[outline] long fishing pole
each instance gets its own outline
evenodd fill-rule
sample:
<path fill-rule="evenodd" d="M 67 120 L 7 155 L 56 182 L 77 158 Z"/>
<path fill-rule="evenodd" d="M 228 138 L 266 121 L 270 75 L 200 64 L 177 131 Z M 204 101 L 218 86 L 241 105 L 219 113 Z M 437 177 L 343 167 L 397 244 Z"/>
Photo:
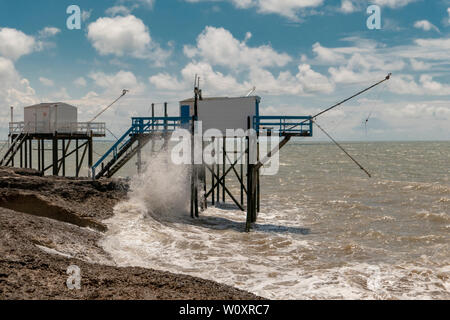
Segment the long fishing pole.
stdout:
<path fill-rule="evenodd" d="M 313 120 L 320 116 L 321 115 L 332 110 L 345 103 L 366 92 L 390 79 L 393 73 L 389 73 L 384 79 L 378 82 L 363 90 L 362 90 L 348 98 L 347 98 L 324 110 L 313 116 L 312 117 Z M 294 127 L 300 126 L 304 123 L 305 123 L 309 121 L 309 119 L 307 119 L 298 124 L 294 125 L 288 129 L 296 128 Z"/>
<path fill-rule="evenodd" d="M 121 95 L 114 101 L 109 105 L 106 107 L 100 112 L 90 121 L 87 123 L 91 123 L 93 122 L 117 102 L 129 92 L 129 90 L 126 90 L 124 89 Z"/>
<path fill-rule="evenodd" d="M 389 73 L 384 79 L 361 91 L 346 99 L 322 111 L 312 117 L 314 119 L 323 114 L 339 106 L 348 101 L 353 99 L 358 96 L 364 93 L 381 84 L 386 81 L 388 81 L 391 77 L 392 73 Z"/>
<path fill-rule="evenodd" d="M 329 133 L 319 125 L 316 121 L 312 120 L 313 123 L 326 135 L 332 140 L 332 142 L 336 144 L 353 162 L 371 178 L 372 177 L 370 173 L 355 159 L 333 138 Z"/>

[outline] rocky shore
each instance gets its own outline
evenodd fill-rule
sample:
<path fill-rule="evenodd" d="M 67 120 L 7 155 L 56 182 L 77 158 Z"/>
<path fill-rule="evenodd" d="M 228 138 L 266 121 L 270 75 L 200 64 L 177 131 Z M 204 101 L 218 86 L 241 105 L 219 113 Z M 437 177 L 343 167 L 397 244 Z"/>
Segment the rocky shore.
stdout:
<path fill-rule="evenodd" d="M 202 279 L 155 270 L 139 268 L 117 268 L 112 259 L 98 244 L 106 229 L 102 221 L 113 216 L 113 207 L 121 200 L 126 198 L 128 187 L 125 181 L 109 180 L 94 181 L 87 179 L 75 179 L 56 177 L 41 177 L 38 172 L 32 170 L 0 168 L 0 300 L 5 299 L 189 299 L 258 299 L 253 294 L 228 286 Z M 81 290 L 69 290 L 66 284 L 68 277 L 67 268 L 73 264 L 81 269 Z"/>

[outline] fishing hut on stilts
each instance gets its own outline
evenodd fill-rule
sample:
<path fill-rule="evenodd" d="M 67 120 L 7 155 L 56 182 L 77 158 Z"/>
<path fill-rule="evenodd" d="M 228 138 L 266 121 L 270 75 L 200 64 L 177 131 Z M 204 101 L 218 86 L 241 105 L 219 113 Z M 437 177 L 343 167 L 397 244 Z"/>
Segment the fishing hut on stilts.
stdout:
<path fill-rule="evenodd" d="M 260 211 L 261 189 L 261 170 L 272 158 L 282 148 L 294 137 L 312 137 L 314 123 L 322 131 L 354 162 L 370 176 L 369 172 L 354 158 L 316 122 L 317 117 L 336 108 L 354 98 L 390 79 L 391 73 L 386 78 L 313 116 L 264 116 L 260 114 L 261 97 L 256 96 L 203 98 L 199 85 L 199 78 L 195 82 L 194 97 L 180 102 L 179 116 L 168 116 L 167 102 L 164 106 L 164 116 L 156 117 L 153 103 L 151 117 L 133 117 L 131 126 L 123 135 L 92 167 L 92 175 L 95 179 L 112 176 L 136 154 L 138 170 L 142 167 L 141 150 L 148 142 L 162 140 L 162 146 L 158 152 L 167 152 L 169 139 L 176 130 L 184 129 L 189 131 L 191 140 L 190 147 L 190 213 L 192 218 L 198 218 L 202 210 L 206 209 L 208 204 L 215 205 L 231 201 L 235 207 L 246 213 L 246 230 L 250 231 L 252 224 L 256 222 Z M 261 152 L 262 141 L 277 137 L 276 145 L 265 152 Z M 233 180 L 239 188 L 231 188 Z M 205 160 L 208 156 L 213 159 L 212 163 Z"/>
<path fill-rule="evenodd" d="M 79 178 L 83 163 L 87 160 L 87 164 L 90 168 L 93 163 L 93 138 L 105 137 L 105 123 L 85 122 L 78 122 L 77 108 L 65 103 L 59 102 L 55 103 L 42 103 L 24 108 L 24 121 L 14 123 L 13 108 L 11 106 L 11 121 L 9 125 L 8 144 L 5 145 L 6 150 L 0 161 L 0 166 L 8 166 L 33 169 L 40 171 L 42 175 L 48 174 L 65 176 L 70 175 Z M 68 173 L 67 161 L 74 161 L 72 173 Z M 47 151 L 51 151 L 50 157 Z"/>

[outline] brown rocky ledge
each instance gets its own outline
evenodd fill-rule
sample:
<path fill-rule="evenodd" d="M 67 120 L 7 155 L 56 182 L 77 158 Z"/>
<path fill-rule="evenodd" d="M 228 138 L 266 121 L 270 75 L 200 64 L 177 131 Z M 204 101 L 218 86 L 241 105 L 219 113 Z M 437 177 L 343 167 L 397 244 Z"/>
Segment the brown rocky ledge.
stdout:
<path fill-rule="evenodd" d="M 202 279 L 155 270 L 139 268 L 116 268 L 110 256 L 97 244 L 106 228 L 101 221 L 112 216 L 114 204 L 126 197 L 128 187 L 126 182 L 113 180 L 92 181 L 88 179 L 74 179 L 55 177 L 41 177 L 36 171 L 10 168 L 0 168 L 0 300 L 5 299 L 218 299 L 258 299 L 253 294 L 228 286 Z M 67 277 L 67 268 L 72 265 L 76 265 L 81 269 L 81 290 L 69 290 L 66 285 Z"/>

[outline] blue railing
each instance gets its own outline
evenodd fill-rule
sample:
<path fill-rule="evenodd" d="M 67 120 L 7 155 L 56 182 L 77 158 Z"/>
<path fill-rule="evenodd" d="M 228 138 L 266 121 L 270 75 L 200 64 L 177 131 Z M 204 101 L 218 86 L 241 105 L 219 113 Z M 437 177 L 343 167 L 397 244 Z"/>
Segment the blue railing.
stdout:
<path fill-rule="evenodd" d="M 117 159 L 119 153 L 130 141 L 133 135 L 141 134 L 162 133 L 170 133 L 181 127 L 188 128 L 191 118 L 189 117 L 151 117 L 147 118 L 143 117 L 138 117 L 136 118 L 132 118 L 132 125 L 117 141 L 91 168 L 93 177 L 96 177 L 95 173 L 97 168 L 112 154 L 113 159 Z"/>
<path fill-rule="evenodd" d="M 270 131 L 274 133 L 278 133 L 281 135 L 292 135 L 301 136 L 312 137 L 313 133 L 313 124 L 311 116 L 255 116 L 253 120 L 253 126 L 256 131 L 260 133 L 264 131 Z"/>
<path fill-rule="evenodd" d="M 137 117 L 132 119 L 132 125 L 104 155 L 93 165 L 92 170 L 93 178 L 97 169 L 111 154 L 113 159 L 117 159 L 120 152 L 130 141 L 134 135 L 145 134 L 160 133 L 164 134 L 173 132 L 178 128 L 184 128 L 188 129 L 192 118 L 188 117 Z M 313 123 L 311 117 L 299 116 L 255 116 L 253 119 L 253 128 L 260 133 L 264 131 L 269 131 L 282 135 L 313 136 Z"/>
<path fill-rule="evenodd" d="M 189 117 L 137 117 L 132 119 L 133 134 L 152 133 L 170 133 L 174 131 L 178 128 L 183 127 L 188 128 L 191 118 Z"/>

